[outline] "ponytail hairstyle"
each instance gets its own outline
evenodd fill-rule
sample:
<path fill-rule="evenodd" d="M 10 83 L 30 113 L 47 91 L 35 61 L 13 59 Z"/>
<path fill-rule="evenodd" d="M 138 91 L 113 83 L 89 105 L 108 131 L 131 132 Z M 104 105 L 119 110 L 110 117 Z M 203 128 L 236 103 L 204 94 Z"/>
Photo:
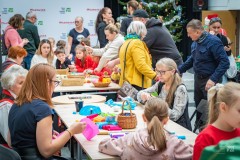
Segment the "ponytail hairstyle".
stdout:
<path fill-rule="evenodd" d="M 166 144 L 166 140 L 165 133 L 164 131 L 162 122 L 163 120 L 164 119 L 168 117 L 168 104 L 164 101 L 160 99 L 155 97 L 156 98 L 151 98 L 146 102 L 145 107 L 144 114 L 148 122 L 147 129 L 148 129 L 149 137 L 148 141 L 149 143 L 150 144 L 157 148 L 159 152 L 163 152 L 167 147 Z"/>
<path fill-rule="evenodd" d="M 229 107 L 230 107 L 234 106 L 239 98 L 240 90 L 240 84 L 232 82 L 230 82 L 224 85 L 220 84 L 215 84 L 217 85 L 209 89 L 208 93 L 209 109 L 209 119 L 208 123 L 211 124 L 215 122 L 218 118 L 220 112 L 219 107 L 220 103 L 223 102 Z"/>
<path fill-rule="evenodd" d="M 127 8 L 132 7 L 132 8 L 134 11 L 138 9 L 139 9 L 139 3 L 135 0 L 129 0 L 131 1 L 127 2 L 127 7 L 129 7 Z"/>
<path fill-rule="evenodd" d="M 77 50 L 81 50 L 84 54 L 83 53 L 83 58 L 81 60 L 82 66 L 86 65 L 85 64 L 85 60 L 87 55 L 86 48 L 82 45 L 77 45 L 75 48 L 75 53 Z"/>
<path fill-rule="evenodd" d="M 167 67 L 169 71 L 170 70 L 175 70 L 175 74 L 173 76 L 173 80 L 170 88 L 166 98 L 166 102 L 167 102 L 169 106 L 171 106 L 173 101 L 174 95 L 175 92 L 177 88 L 182 82 L 182 80 L 178 72 L 177 71 L 177 64 L 170 58 L 163 58 L 157 61 L 156 66 L 161 66 L 163 65 Z"/>
<path fill-rule="evenodd" d="M 108 7 L 105 7 L 101 9 L 98 14 L 96 20 L 95 28 L 95 32 L 98 33 L 98 29 L 97 31 L 99 23 L 103 22 L 104 20 L 102 15 L 105 14 L 108 10 L 112 10 Z"/>

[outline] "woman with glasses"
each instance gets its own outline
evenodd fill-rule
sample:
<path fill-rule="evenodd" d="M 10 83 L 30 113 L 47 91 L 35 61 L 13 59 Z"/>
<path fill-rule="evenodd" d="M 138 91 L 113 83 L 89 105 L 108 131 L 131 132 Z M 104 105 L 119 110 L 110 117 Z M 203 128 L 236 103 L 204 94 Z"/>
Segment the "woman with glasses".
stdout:
<path fill-rule="evenodd" d="M 230 62 L 230 66 L 226 73 L 223 75 L 222 79 L 222 83 L 224 84 L 228 82 L 228 78 L 234 78 L 236 76 L 237 72 L 237 68 L 234 57 L 232 56 L 231 49 L 231 43 L 230 39 L 222 34 L 221 33 L 222 22 L 220 18 L 219 17 L 215 17 L 215 18 L 210 19 L 209 26 L 209 33 L 213 35 L 216 35 L 222 42 L 224 46 L 224 50 L 226 51 L 228 58 Z"/>
<path fill-rule="evenodd" d="M 191 130 L 191 127 L 188 115 L 183 113 L 188 111 L 187 106 L 188 108 L 188 95 L 186 87 L 182 82 L 182 80 L 180 76 L 177 71 L 177 66 L 175 62 L 171 59 L 169 58 L 161 58 L 156 64 L 156 68 L 155 70 L 158 76 L 159 80 L 159 82 L 155 83 L 152 87 L 142 90 L 137 94 L 137 98 L 139 102 L 144 103 L 149 99 L 154 96 L 158 97 L 164 100 L 168 103 L 169 107 L 169 118 L 174 121 L 186 128 L 190 130 Z"/>
<path fill-rule="evenodd" d="M 85 128 L 87 124 L 80 122 L 75 122 L 66 130 L 60 135 L 53 130 L 52 124 L 53 120 L 52 117 L 53 111 L 52 113 L 53 104 L 51 100 L 52 94 L 58 82 L 56 79 L 56 72 L 54 68 L 50 65 L 45 63 L 41 63 L 32 67 L 29 71 L 25 81 L 16 100 L 11 109 L 9 113 L 9 124 L 8 124 L 10 133 L 9 134 L 10 140 L 8 141 L 14 150 L 21 156 L 22 160 L 39 160 L 47 158 L 51 160 L 51 159 L 55 159 L 52 156 L 55 152 L 61 149 L 71 138 L 74 134 L 78 134 L 82 132 Z"/>
<path fill-rule="evenodd" d="M 56 67 L 56 62 L 57 58 L 54 54 L 52 48 L 51 42 L 47 39 L 43 39 L 42 41 L 41 39 L 37 52 L 36 50 L 36 54 L 33 57 L 31 61 L 31 65 L 30 69 L 31 68 L 37 64 L 42 63 L 46 63 L 52 65 L 55 69 Z"/>
<path fill-rule="evenodd" d="M 75 52 L 75 47 L 80 44 L 81 40 L 84 38 L 89 38 L 90 34 L 88 29 L 84 28 L 83 24 L 84 20 L 83 17 L 81 17 L 79 16 L 75 18 L 75 28 L 71 29 L 68 35 L 68 43 L 67 50 L 68 48 L 67 55 L 69 56 L 70 60 L 73 60 L 74 61 L 76 53 Z"/>

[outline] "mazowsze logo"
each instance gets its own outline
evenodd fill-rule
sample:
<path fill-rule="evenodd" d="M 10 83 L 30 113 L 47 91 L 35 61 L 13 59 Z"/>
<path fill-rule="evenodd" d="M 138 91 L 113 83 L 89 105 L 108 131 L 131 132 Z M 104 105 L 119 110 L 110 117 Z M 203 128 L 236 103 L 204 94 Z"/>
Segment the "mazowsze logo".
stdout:
<path fill-rule="evenodd" d="M 12 8 L 3 8 L 2 13 L 3 14 L 13 13 L 14 9 Z"/>
<path fill-rule="evenodd" d="M 60 14 L 70 13 L 71 12 L 71 8 L 69 7 L 61 7 L 60 12 L 59 10 Z"/>
<path fill-rule="evenodd" d="M 100 11 L 102 9 L 96 8 L 88 8 L 85 10 L 90 11 Z"/>
<path fill-rule="evenodd" d="M 30 9 L 30 11 L 37 12 L 45 12 L 47 10 L 43 8 L 38 8 L 40 9 Z"/>
<path fill-rule="evenodd" d="M 88 24 L 88 26 L 94 26 L 94 20 L 90 20 Z"/>
<path fill-rule="evenodd" d="M 38 21 L 37 25 L 43 25 L 43 21 Z"/>
<path fill-rule="evenodd" d="M 67 34 L 66 33 L 62 33 L 62 36 L 61 34 L 60 39 L 66 39 L 67 38 Z"/>

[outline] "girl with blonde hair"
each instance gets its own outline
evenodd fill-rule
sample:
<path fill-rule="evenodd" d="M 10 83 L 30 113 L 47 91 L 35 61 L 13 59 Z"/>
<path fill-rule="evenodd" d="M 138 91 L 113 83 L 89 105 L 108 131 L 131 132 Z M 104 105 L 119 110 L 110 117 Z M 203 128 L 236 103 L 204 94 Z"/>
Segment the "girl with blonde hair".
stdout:
<path fill-rule="evenodd" d="M 167 123 L 168 119 L 168 104 L 164 101 L 160 99 L 156 98 L 152 98 L 147 101 L 145 107 L 144 112 L 142 116 L 144 121 L 147 125 L 147 127 L 139 130 L 133 133 L 130 133 L 127 135 L 118 139 L 109 138 L 101 141 L 99 145 L 99 151 L 103 153 L 115 156 L 119 156 L 123 159 L 136 159 L 140 160 L 145 159 L 149 159 L 153 160 L 164 159 L 167 157 L 172 160 L 192 160 L 192 146 L 186 144 L 181 140 L 178 139 L 175 135 L 171 135 L 164 131 L 163 126 Z"/>
<path fill-rule="evenodd" d="M 193 159 L 196 160 L 200 159 L 201 153 L 205 147 L 212 145 L 216 145 L 222 140 L 228 140 L 236 137 L 240 137 L 240 105 L 239 107 L 240 101 L 240 84 L 232 82 L 230 82 L 225 85 L 219 84 L 209 89 L 208 93 L 209 109 L 209 122 L 207 127 L 202 131 L 199 134 L 195 141 Z"/>
<path fill-rule="evenodd" d="M 155 70 L 158 75 L 159 81 L 149 88 L 140 91 L 137 96 L 138 101 L 142 103 L 145 103 L 150 97 L 155 95 L 157 97 L 164 100 L 168 103 L 169 107 L 170 119 L 190 130 L 191 130 L 191 126 L 188 114 L 188 95 L 186 87 L 182 82 L 182 80 L 177 71 L 177 64 L 172 59 L 168 58 L 161 58 L 156 64 L 156 68 Z"/>

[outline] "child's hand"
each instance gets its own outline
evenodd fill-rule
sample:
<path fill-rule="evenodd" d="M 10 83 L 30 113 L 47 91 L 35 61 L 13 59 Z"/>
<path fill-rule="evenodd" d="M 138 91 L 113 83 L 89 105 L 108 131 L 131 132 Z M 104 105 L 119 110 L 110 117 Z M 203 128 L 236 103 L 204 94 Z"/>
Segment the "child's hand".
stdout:
<path fill-rule="evenodd" d="M 84 74 L 92 74 L 93 72 L 94 71 L 90 69 L 86 69 L 85 71 L 84 69 Z"/>
<path fill-rule="evenodd" d="M 53 130 L 53 135 L 52 139 L 56 139 L 58 137 L 59 133 L 57 131 Z"/>
<path fill-rule="evenodd" d="M 72 60 L 73 55 L 71 54 L 69 54 L 68 57 L 69 60 Z"/>
<path fill-rule="evenodd" d="M 72 124 L 68 130 L 74 135 L 75 134 L 82 133 L 84 130 L 86 126 L 86 122 L 76 122 Z"/>
<path fill-rule="evenodd" d="M 73 72 L 77 72 L 77 69 L 75 68 L 70 68 L 70 71 Z"/>
<path fill-rule="evenodd" d="M 141 96 L 142 101 L 148 101 L 146 100 L 150 99 L 151 95 L 148 93 L 142 93 Z"/>
<path fill-rule="evenodd" d="M 68 65 L 68 68 L 72 69 L 76 68 L 75 65 Z"/>
<path fill-rule="evenodd" d="M 94 71 L 94 73 L 100 73 L 98 72 L 102 71 L 97 68 L 95 68 Z"/>

